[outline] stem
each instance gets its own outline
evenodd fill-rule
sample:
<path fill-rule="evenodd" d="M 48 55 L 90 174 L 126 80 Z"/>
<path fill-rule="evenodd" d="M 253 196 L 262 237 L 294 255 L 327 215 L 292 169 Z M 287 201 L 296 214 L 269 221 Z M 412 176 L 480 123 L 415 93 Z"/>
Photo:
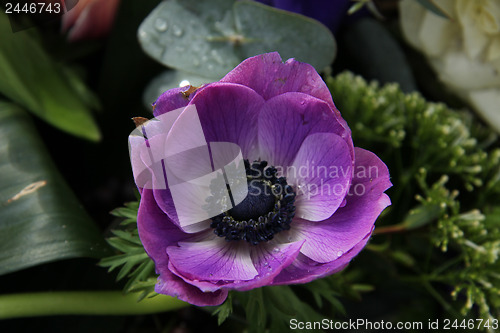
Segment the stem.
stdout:
<path fill-rule="evenodd" d="M 376 227 L 374 231 L 374 234 L 380 234 L 393 233 L 402 232 L 406 231 L 406 226 L 405 226 L 402 224 L 395 224 L 397 225 L 384 226 L 380 227 Z"/>
<path fill-rule="evenodd" d="M 427 280 L 423 280 L 422 282 L 424 286 L 427 290 L 441 305 L 444 309 L 450 313 L 455 317 L 457 318 L 461 317 L 459 315 L 453 307 L 439 294 Z"/>
<path fill-rule="evenodd" d="M 43 292 L 5 295 L 0 295 L 0 319 L 5 319 L 23 317 L 65 315 L 124 315 L 147 314 L 174 310 L 190 305 L 186 303 L 170 296 L 160 295 L 150 298 L 146 298 L 137 303 L 139 293 L 124 294 L 120 291 L 72 291 L 68 292 Z"/>

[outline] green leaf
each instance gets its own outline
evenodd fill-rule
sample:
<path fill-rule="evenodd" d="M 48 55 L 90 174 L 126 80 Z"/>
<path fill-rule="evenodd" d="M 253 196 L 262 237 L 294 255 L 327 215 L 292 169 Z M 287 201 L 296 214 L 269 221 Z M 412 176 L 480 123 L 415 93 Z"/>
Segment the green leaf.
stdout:
<path fill-rule="evenodd" d="M 410 67 L 402 50 L 400 45 L 380 22 L 372 18 L 364 18 L 354 22 L 347 26 L 342 36 L 343 48 L 349 67 L 354 68 L 365 77 L 378 80 L 381 83 L 397 82 L 404 92 L 416 91 L 416 84 Z"/>
<path fill-rule="evenodd" d="M 441 215 L 443 210 L 440 206 L 436 204 L 437 205 L 421 205 L 409 211 L 408 214 L 402 223 L 402 227 L 408 230 L 415 229 L 426 225 L 432 222 L 435 222 L 437 218 Z"/>
<path fill-rule="evenodd" d="M 280 10 L 251 1 L 217 0 L 210 1 L 182 0 L 172 0 L 163 2 L 156 7 L 140 26 L 138 33 L 139 40 L 145 52 L 164 65 L 209 78 L 218 79 L 231 70 L 244 59 L 259 54 L 278 50 L 284 59 L 291 57 L 311 64 L 321 71 L 333 61 L 336 49 L 335 41 L 330 31 L 320 23 L 304 16 Z"/>
<path fill-rule="evenodd" d="M 264 301 L 263 288 L 258 288 L 248 292 L 249 297 L 245 307 L 245 310 L 247 319 L 251 324 L 249 328 L 249 332 L 263 332 L 266 326 L 267 315 L 266 312 L 266 304 Z"/>
<path fill-rule="evenodd" d="M 27 114 L 14 105 L 6 102 L 0 102 L 0 185 L 0 264 L 0 275 L 51 261 L 79 257 L 99 258 L 106 254 L 108 249 L 99 231 L 82 208 L 58 172 L 50 159 Z"/>
<path fill-rule="evenodd" d="M 214 310 L 212 314 L 213 316 L 217 315 L 218 317 L 218 324 L 219 326 L 230 316 L 233 311 L 232 294 L 233 293 L 229 293 L 227 298 L 225 302 Z"/>
<path fill-rule="evenodd" d="M 390 252 L 390 255 L 395 261 L 400 263 L 408 267 L 414 267 L 415 265 L 415 260 L 412 256 L 407 253 L 403 251 L 397 250 Z"/>
<path fill-rule="evenodd" d="M 335 58 L 336 46 L 332 33 L 326 27 L 317 21 L 298 14 L 280 10 L 252 1 L 236 1 L 234 8 L 237 30 L 247 41 L 242 43 L 241 48 L 244 58 L 272 51 L 278 51 L 284 59 L 293 58 L 310 64 L 320 71 L 331 64 Z"/>
<path fill-rule="evenodd" d="M 6 15 L 0 14 L 0 33 L 2 40 L 0 44 L 0 93 L 9 98 L 52 125 L 62 130 L 77 136 L 97 142 L 100 138 L 100 132 L 92 117 L 90 110 L 96 103 L 95 98 L 81 80 L 70 70 L 61 64 L 54 62 L 33 37 L 30 33 L 31 29 L 15 33 L 11 32 Z"/>
<path fill-rule="evenodd" d="M 339 294 L 334 287 L 330 285 L 331 279 L 326 278 L 324 279 L 318 279 L 302 286 L 311 292 L 318 308 L 323 308 L 323 299 L 327 300 L 333 307 L 336 311 L 344 315 L 345 315 L 345 310 L 341 302 L 337 298 Z M 344 290 L 351 286 L 343 286 Z"/>
<path fill-rule="evenodd" d="M 162 1 L 148 16 L 139 27 L 138 37 L 142 47 L 147 54 L 164 65 L 207 77 L 220 77 L 232 69 L 240 62 L 240 58 L 233 51 L 234 47 L 231 43 L 223 41 L 222 39 L 235 34 L 233 14 L 231 10 L 234 0 L 215 0 L 211 1 L 181 0 Z"/>
<path fill-rule="evenodd" d="M 267 308 L 266 309 L 270 314 L 271 323 L 270 326 L 270 332 L 286 332 L 290 327 L 290 320 L 293 319 L 304 322 L 309 321 L 320 321 L 325 317 L 319 313 L 305 301 L 300 298 L 295 294 L 290 286 L 266 287 L 265 292 Z M 303 330 L 307 332 L 308 330 Z"/>
<path fill-rule="evenodd" d="M 107 241 L 112 247 L 120 252 L 119 254 L 103 258 L 98 265 L 102 267 L 108 267 L 108 273 L 121 266 L 116 279 L 118 281 L 127 278 L 127 282 L 124 287 L 124 293 L 137 292 L 141 291 L 138 302 L 148 296 L 156 295 L 154 288 L 157 278 L 154 263 L 147 254 L 141 242 L 137 228 L 137 215 L 139 206 L 139 202 L 130 202 L 123 207 L 117 208 L 110 213 L 115 216 L 125 218 L 120 223 L 117 228 L 112 230 L 114 237 L 107 238 Z"/>

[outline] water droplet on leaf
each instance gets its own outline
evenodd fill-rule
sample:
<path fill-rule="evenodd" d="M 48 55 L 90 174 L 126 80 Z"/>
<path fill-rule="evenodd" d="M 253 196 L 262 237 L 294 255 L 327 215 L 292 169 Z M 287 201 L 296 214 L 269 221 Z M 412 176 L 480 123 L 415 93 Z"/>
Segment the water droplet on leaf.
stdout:
<path fill-rule="evenodd" d="M 174 36 L 178 37 L 182 36 L 183 32 L 183 30 L 179 27 L 175 25 L 172 27 Z"/>
<path fill-rule="evenodd" d="M 157 18 L 155 21 L 154 25 L 157 31 L 158 30 L 159 32 L 163 32 L 167 30 L 168 26 L 167 21 L 162 18 Z"/>
<path fill-rule="evenodd" d="M 146 32 L 142 30 L 140 31 L 139 32 L 139 38 L 144 41 L 146 42 L 150 40 L 150 35 Z"/>

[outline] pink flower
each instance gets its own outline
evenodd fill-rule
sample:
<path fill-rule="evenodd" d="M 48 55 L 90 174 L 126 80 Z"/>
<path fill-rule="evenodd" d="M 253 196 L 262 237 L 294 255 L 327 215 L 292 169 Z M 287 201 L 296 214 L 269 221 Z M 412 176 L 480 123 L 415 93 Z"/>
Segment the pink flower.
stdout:
<path fill-rule="evenodd" d="M 120 0 L 79 0 L 76 6 L 64 14 L 62 20 L 62 32 L 68 32 L 68 39 L 71 41 L 75 41 L 85 39 L 99 38 L 107 35 L 113 24 L 118 5 Z"/>

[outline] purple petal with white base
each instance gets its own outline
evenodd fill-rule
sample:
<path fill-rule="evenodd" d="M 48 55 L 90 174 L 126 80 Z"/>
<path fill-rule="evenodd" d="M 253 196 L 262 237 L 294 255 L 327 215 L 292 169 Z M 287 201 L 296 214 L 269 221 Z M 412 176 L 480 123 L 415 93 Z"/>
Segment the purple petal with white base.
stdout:
<path fill-rule="evenodd" d="M 311 221 L 321 221 L 330 217 L 343 202 L 350 185 L 353 165 L 348 145 L 340 136 L 332 133 L 315 133 L 305 138 L 291 166 L 286 173 L 289 184 L 296 184 L 297 196 L 295 202 L 296 208 L 296 216 Z"/>
<path fill-rule="evenodd" d="M 338 120 L 327 103 L 309 95 L 294 92 L 292 93 L 285 93 L 268 100 L 263 107 L 258 120 L 258 135 L 260 156 L 263 160 L 267 160 L 272 165 L 286 167 L 291 165 L 305 138 L 315 133 L 333 133 L 342 137 L 352 146 L 352 141 L 348 133 Z"/>
<path fill-rule="evenodd" d="M 201 123 L 205 136 L 207 142 L 230 142 L 238 144 L 242 151 L 244 156 L 248 156 L 253 148 L 255 150 L 257 143 L 257 119 L 260 111 L 264 103 L 264 99 L 254 91 L 247 87 L 241 85 L 225 83 L 214 83 L 199 91 L 189 103 L 196 106 Z"/>
<path fill-rule="evenodd" d="M 242 244 L 226 242 L 225 240 L 212 234 L 212 239 L 194 242 L 180 242 L 175 246 L 171 246 L 167 248 L 167 253 L 173 266 L 185 276 L 191 279 L 207 280 L 211 281 L 226 280 L 243 280 L 245 281 L 253 279 L 258 273 L 253 264 L 246 244 Z"/>
<path fill-rule="evenodd" d="M 259 247 L 251 246 L 248 250 L 252 259 L 252 262 L 258 274 L 252 280 L 201 280 L 197 277 L 196 279 L 191 279 L 184 274 L 178 271 L 176 267 L 169 262 L 170 271 L 188 283 L 193 285 L 205 292 L 214 292 L 218 290 L 228 288 L 243 291 L 271 284 L 275 277 L 279 275 L 283 269 L 287 267 L 296 260 L 304 241 L 295 242 L 283 244 L 276 242 L 271 242 Z M 213 275 L 209 278 L 213 279 Z"/>
<path fill-rule="evenodd" d="M 142 194 L 141 203 L 138 216 L 138 229 L 141 240 L 149 256 L 154 260 L 156 271 L 160 274 L 157 285 L 155 287 L 156 292 L 176 297 L 187 302 L 201 306 L 216 305 L 220 304 L 227 298 L 227 290 L 222 290 L 212 293 L 206 293 L 187 283 L 170 272 L 168 268 L 169 259 L 165 254 L 165 250 L 170 244 L 174 244 L 181 240 L 186 239 L 187 235 L 170 222 L 167 216 L 157 206 L 150 189 L 144 189 Z"/>
<path fill-rule="evenodd" d="M 173 297 L 177 297 L 182 300 L 191 304 L 199 306 L 213 306 L 222 304 L 228 296 L 228 289 L 222 289 L 212 292 L 204 292 L 195 286 L 187 283 L 167 270 L 163 275 L 159 277 L 154 290 L 158 293 L 168 295 Z"/>
<path fill-rule="evenodd" d="M 285 268 L 273 281 L 272 285 L 283 285 L 307 283 L 320 278 L 339 272 L 345 268 L 350 262 L 364 247 L 370 238 L 370 234 L 368 234 L 362 241 L 355 245 L 352 249 L 345 253 L 337 259 L 331 262 L 323 264 L 317 262 L 309 258 L 302 253 L 298 255 L 296 260 L 290 265 Z"/>
<path fill-rule="evenodd" d="M 356 147 L 356 170 L 361 172 L 355 172 L 352 181 L 351 189 L 362 185 L 364 189 L 362 195 L 353 194 L 347 197 L 347 201 L 345 206 L 337 210 L 333 216 L 323 222 L 313 222 L 297 220 L 296 227 L 280 237 L 289 237 L 292 241 L 306 240 L 300 252 L 309 260 L 304 259 L 300 261 L 300 271 L 306 266 L 308 271 L 312 274 L 325 274 L 340 267 L 339 263 L 347 263 L 362 247 L 352 256 L 353 252 L 364 239 L 368 240 L 373 228 L 375 221 L 380 214 L 390 203 L 390 198 L 383 192 L 392 186 L 387 167 L 377 156 L 370 152 Z M 307 276 L 298 278 L 296 272 L 292 274 L 290 270 L 298 270 L 290 266 L 276 279 L 282 283 L 300 283 L 301 279 L 309 281 Z M 287 275 L 294 276 L 292 281 L 286 282 Z M 363 177 L 362 168 L 367 170 Z M 368 172 L 371 166 L 373 174 Z M 319 265 L 327 262 L 327 265 Z M 294 265 L 299 265 L 297 261 Z M 346 257 L 350 259 L 345 261 Z"/>

